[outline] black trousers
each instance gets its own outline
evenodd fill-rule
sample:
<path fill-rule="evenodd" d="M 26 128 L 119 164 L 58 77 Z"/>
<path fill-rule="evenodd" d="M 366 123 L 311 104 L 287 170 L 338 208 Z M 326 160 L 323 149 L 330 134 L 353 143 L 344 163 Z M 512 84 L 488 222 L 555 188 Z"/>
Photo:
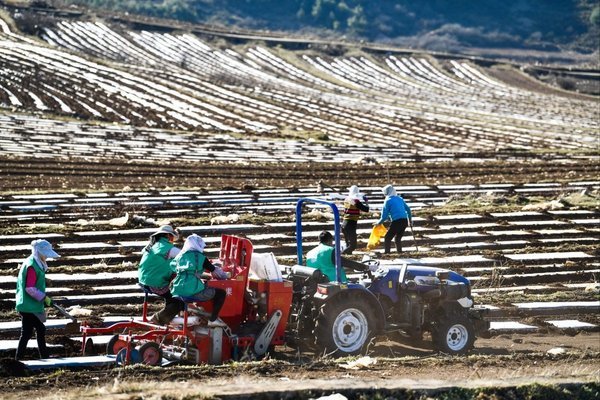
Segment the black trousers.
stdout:
<path fill-rule="evenodd" d="M 408 219 L 402 218 L 403 219 L 393 220 L 384 238 L 384 253 L 390 253 L 392 239 L 395 239 L 396 249 L 398 253 L 401 253 L 402 251 L 401 239 L 404 232 L 408 225 Z"/>
<path fill-rule="evenodd" d="M 178 313 L 184 309 L 184 304 L 181 300 L 174 298 L 170 292 L 168 292 L 161 296 L 165 299 L 165 307 L 155 314 L 159 323 L 165 325 L 169 323 Z M 219 288 L 214 288 L 215 294 L 212 299 L 213 303 L 213 308 L 210 319 L 212 321 L 216 320 L 220 311 L 224 304 L 226 297 L 226 291 Z"/>
<path fill-rule="evenodd" d="M 215 321 L 218 317 L 218 315 L 220 311 L 224 304 L 226 297 L 226 291 L 222 289 L 218 288 L 215 288 L 215 295 L 213 299 L 213 309 L 211 314 L 210 321 Z"/>
<path fill-rule="evenodd" d="M 24 355 L 28 342 L 32 338 L 34 328 L 36 331 L 36 335 L 38 346 L 38 350 L 41 358 L 48 358 L 49 354 L 46 346 L 45 335 L 46 330 L 45 326 L 34 313 L 19 312 L 22 322 L 21 335 L 19 340 L 15 358 L 17 360 L 22 359 Z"/>
<path fill-rule="evenodd" d="M 342 225 L 342 229 L 344 236 L 346 247 L 342 254 L 351 254 L 357 247 L 357 233 L 356 235 L 357 223 L 359 221 L 349 220 L 344 220 Z"/>
<path fill-rule="evenodd" d="M 161 324 L 165 325 L 171 321 L 178 313 L 184 309 L 184 304 L 181 300 L 173 298 L 173 297 L 170 291 L 166 291 L 166 292 L 162 294 L 154 293 L 160 296 L 165 300 L 165 304 L 163 308 L 156 313 L 156 318 Z M 145 285 L 148 290 L 152 291 L 151 288 Z"/>

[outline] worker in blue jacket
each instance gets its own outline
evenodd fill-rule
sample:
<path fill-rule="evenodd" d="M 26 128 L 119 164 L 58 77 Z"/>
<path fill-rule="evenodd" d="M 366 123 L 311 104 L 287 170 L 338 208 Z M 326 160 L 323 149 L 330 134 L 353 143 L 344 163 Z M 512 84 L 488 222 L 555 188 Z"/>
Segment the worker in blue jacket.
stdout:
<path fill-rule="evenodd" d="M 384 254 L 389 254 L 390 252 L 392 239 L 395 239 L 396 249 L 398 253 L 402 252 L 401 238 L 405 230 L 408 225 L 409 221 L 412 223 L 412 217 L 411 210 L 402 197 L 397 194 L 395 188 L 391 185 L 387 185 L 381 190 L 385 196 L 385 199 L 380 219 L 374 225 L 382 224 L 389 219 L 392 221 L 384 238 Z"/>

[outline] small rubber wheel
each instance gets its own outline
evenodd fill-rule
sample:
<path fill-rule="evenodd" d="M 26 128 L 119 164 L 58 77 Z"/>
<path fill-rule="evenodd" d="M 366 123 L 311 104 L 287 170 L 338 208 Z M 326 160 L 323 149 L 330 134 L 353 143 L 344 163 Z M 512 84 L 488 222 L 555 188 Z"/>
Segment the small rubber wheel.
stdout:
<path fill-rule="evenodd" d="M 119 365 L 125 365 L 126 363 L 126 359 L 127 349 L 125 346 L 124 348 L 120 349 L 116 356 L 116 363 Z M 131 350 L 130 359 L 130 364 L 136 364 L 141 362 L 141 358 L 140 353 L 138 350 L 134 349 Z"/>
<path fill-rule="evenodd" d="M 119 335 L 113 335 L 107 344 L 106 351 L 107 355 L 113 355 L 118 354 L 120 350 L 127 346 L 127 342 L 119 338 Z"/>
<path fill-rule="evenodd" d="M 162 358 L 162 350 L 159 345 L 155 342 L 146 342 L 138 349 L 142 364 L 157 366 L 161 364 Z"/>
<path fill-rule="evenodd" d="M 95 350 L 93 341 L 91 337 L 89 338 L 87 338 L 87 339 L 84 346 L 83 353 L 84 356 L 92 356 L 97 354 L 96 350 Z"/>

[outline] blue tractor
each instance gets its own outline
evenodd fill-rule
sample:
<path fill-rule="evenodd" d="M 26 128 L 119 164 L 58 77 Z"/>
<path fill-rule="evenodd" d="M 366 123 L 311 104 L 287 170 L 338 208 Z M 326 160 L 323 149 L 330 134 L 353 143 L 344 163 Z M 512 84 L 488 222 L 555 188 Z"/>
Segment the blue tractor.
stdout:
<path fill-rule="evenodd" d="M 475 308 L 468 279 L 452 271 L 427 266 L 399 265 L 381 266 L 378 260 L 365 260 L 361 263 L 351 263 L 350 267 L 360 272 L 357 279 L 340 282 L 342 263 L 340 240 L 340 222 L 339 211 L 334 203 L 319 199 L 303 198 L 298 200 L 296 208 L 297 265 L 290 269 L 287 279 L 293 281 L 293 296 L 288 331 L 294 342 L 315 345 L 319 352 L 340 356 L 364 353 L 375 336 L 386 333 L 397 333 L 416 340 L 421 340 L 424 332 L 430 332 L 434 348 L 448 354 L 465 354 L 473 348 L 476 334 L 489 329 L 489 323 L 483 319 L 483 310 Z M 302 237 L 302 210 L 305 203 L 316 203 L 331 207 L 334 217 L 334 250 L 336 270 L 336 280 L 331 281 L 317 269 L 303 266 Z"/>

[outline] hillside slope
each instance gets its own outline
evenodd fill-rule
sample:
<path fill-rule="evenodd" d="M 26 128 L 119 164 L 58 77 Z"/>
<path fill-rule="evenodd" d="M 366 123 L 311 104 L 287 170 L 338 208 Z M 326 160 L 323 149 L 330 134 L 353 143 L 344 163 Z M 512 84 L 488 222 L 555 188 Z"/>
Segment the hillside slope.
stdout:
<path fill-rule="evenodd" d="M 518 87 L 506 79 L 520 72 L 505 68 L 500 80 L 493 76 L 496 66 L 458 58 L 435 58 L 424 54 L 367 52 L 349 47 L 331 50 L 325 47 L 293 50 L 246 41 L 240 44 L 211 40 L 201 35 L 163 26 L 154 30 L 147 24 L 142 28 L 87 17 L 77 18 L 55 16 L 39 20 L 37 39 L 13 30 L 11 20 L 2 26 L 0 66 L 5 73 L 0 76 L 0 104 L 21 110 L 117 123 L 141 128 L 228 133 L 254 139 L 279 138 L 352 146 L 391 147 L 405 153 L 453 152 L 560 151 L 588 152 L 594 150 L 598 125 L 596 100 L 584 96 L 564 95 L 560 92 L 539 92 L 535 86 L 518 81 Z M 155 137 L 155 132 L 135 132 L 136 137 Z"/>
<path fill-rule="evenodd" d="M 182 20 L 198 23 L 213 23 L 244 28 L 276 30 L 291 32 L 317 32 L 321 35 L 346 35 L 355 39 L 361 39 L 439 51 L 457 51 L 470 47 L 493 48 L 523 48 L 543 50 L 567 49 L 582 52 L 595 52 L 598 48 L 598 36 L 600 32 L 600 5 L 594 0 L 567 0 L 544 2 L 529 0 L 509 0 L 501 2 L 494 0 L 466 1 L 430 1 L 387 0 L 372 1 L 364 0 L 195 0 L 130 1 L 102 0 L 85 1 L 79 0 L 69 0 L 54 3 L 60 4 L 67 3 Z"/>

